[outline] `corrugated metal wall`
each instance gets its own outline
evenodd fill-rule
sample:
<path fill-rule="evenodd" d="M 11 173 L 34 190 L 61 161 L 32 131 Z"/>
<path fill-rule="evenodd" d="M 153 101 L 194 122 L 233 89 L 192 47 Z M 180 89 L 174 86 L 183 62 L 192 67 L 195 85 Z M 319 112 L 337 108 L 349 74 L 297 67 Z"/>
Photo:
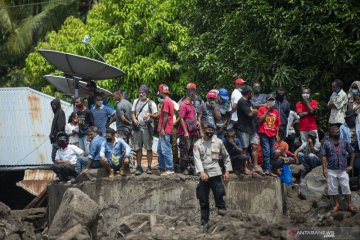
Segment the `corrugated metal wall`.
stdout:
<path fill-rule="evenodd" d="M 29 88 L 0 88 L 0 166 L 15 166 L 42 165 L 51 164 L 51 145 L 48 137 L 50 132 L 52 120 L 54 115 L 51 108 L 50 103 L 55 97 L 50 96 Z M 73 110 L 71 104 L 61 101 L 62 107 L 66 115 L 66 120 Z"/>

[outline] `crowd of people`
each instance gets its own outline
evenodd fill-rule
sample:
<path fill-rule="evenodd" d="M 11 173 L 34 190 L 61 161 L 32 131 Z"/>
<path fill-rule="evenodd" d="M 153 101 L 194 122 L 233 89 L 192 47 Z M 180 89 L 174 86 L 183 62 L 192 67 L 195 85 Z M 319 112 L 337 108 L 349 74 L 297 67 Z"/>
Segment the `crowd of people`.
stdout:
<path fill-rule="evenodd" d="M 56 99 L 51 102 L 54 115 L 50 138 L 53 145 L 52 158 L 54 164 L 53 168 L 61 181 L 73 181 L 78 174 L 83 174 L 93 168 L 106 168 L 111 178 L 117 173 L 121 175 L 130 174 L 130 166 L 134 169 L 134 174 L 139 175 L 145 172 L 141 163 L 144 149 L 146 153 L 147 165 L 145 170 L 146 174 L 152 174 L 153 145 L 154 131 L 158 133 L 159 138 L 157 150 L 158 162 L 158 169 L 162 176 L 170 175 L 176 172 L 188 175 L 199 175 L 200 179 L 197 192 L 201 208 L 202 224 L 206 224 L 209 218 L 209 189 L 213 191 L 216 205 L 220 210 L 225 208 L 223 197 L 225 190 L 223 180 L 228 182 L 230 173 L 250 175 L 257 174 L 267 177 L 278 177 L 283 166 L 289 164 L 302 164 L 304 168 L 303 177 L 315 167 L 322 165 L 323 173 L 328 182 L 328 193 L 334 200 L 333 212 L 339 211 L 339 185 L 342 194 L 346 196 L 349 211 L 356 211 L 351 202 L 349 176 L 359 176 L 360 164 L 360 81 L 353 82 L 348 92 L 343 91 L 343 82 L 337 78 L 331 85 L 333 92 L 327 105 L 330 111 L 328 131 L 320 141 L 317 120 L 319 111 L 318 101 L 313 98 L 310 87 L 302 86 L 300 100 L 291 104 L 284 88 L 278 88 L 274 93 L 264 94 L 259 81 L 251 84 L 238 77 L 234 82 L 234 89 L 230 95 L 226 88 L 213 89 L 208 92 L 204 102 L 197 94 L 197 86 L 193 83 L 186 84 L 186 95 L 177 102 L 171 99 L 169 86 L 163 83 L 158 87 L 156 101 L 149 99 L 150 88 L 145 85 L 139 86 L 138 97 L 131 104 L 120 89 L 112 93 L 117 106 L 112 107 L 104 95 L 96 96 L 94 105 L 87 107 L 83 99 L 79 98 L 74 101 L 76 109 L 70 116 L 67 125 L 65 121 L 65 115 L 60 106 L 60 101 Z M 132 152 L 135 153 L 136 163 L 131 166 Z M 109 127 L 112 122 L 116 122 L 116 129 Z"/>

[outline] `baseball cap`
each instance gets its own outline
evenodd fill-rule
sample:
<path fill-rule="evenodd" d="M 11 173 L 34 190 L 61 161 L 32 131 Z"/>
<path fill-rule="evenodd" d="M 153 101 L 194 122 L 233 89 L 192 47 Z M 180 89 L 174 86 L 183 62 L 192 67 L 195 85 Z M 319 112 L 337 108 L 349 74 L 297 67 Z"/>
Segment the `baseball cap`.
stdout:
<path fill-rule="evenodd" d="M 228 100 L 229 99 L 228 92 L 225 88 L 220 88 L 219 90 L 219 94 L 218 95 L 224 100 Z"/>
<path fill-rule="evenodd" d="M 207 94 L 207 99 L 216 99 L 217 97 L 217 96 L 216 92 L 215 92 L 211 90 L 211 92 L 210 90 Z"/>
<path fill-rule="evenodd" d="M 241 78 L 237 78 L 235 81 L 235 84 L 240 85 L 241 85 L 247 82 Z"/>
<path fill-rule="evenodd" d="M 160 91 L 158 92 L 169 93 L 169 89 L 168 85 L 164 84 L 160 84 L 158 90 Z"/>
<path fill-rule="evenodd" d="M 186 89 L 195 89 L 195 91 L 197 87 L 195 83 L 189 83 L 186 85 Z"/>

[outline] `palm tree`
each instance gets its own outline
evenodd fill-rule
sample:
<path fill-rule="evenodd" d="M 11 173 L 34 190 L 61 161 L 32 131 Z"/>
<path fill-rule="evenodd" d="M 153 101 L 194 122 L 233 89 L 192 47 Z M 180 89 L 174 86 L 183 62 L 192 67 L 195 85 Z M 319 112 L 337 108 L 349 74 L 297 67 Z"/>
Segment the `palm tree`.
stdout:
<path fill-rule="evenodd" d="M 18 56 L 24 53 L 35 44 L 38 40 L 43 38 L 49 30 L 57 30 L 68 16 L 78 14 L 78 0 L 17 0 L 19 1 L 11 0 L 0 0 L 0 27 L 7 38 L 2 40 L 4 41 L 3 45 L 10 54 Z"/>

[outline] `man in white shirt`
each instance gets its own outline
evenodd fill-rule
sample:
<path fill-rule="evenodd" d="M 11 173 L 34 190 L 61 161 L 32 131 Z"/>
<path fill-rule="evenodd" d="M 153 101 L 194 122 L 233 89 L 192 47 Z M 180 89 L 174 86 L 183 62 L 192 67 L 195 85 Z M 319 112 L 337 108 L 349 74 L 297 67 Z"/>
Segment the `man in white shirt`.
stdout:
<path fill-rule="evenodd" d="M 231 96 L 231 113 L 232 111 L 231 117 L 231 121 L 227 128 L 228 129 L 229 129 L 233 128 L 235 123 L 238 121 L 237 110 L 237 105 L 242 96 L 241 92 L 242 90 L 246 85 L 246 81 L 240 78 L 237 78 L 235 81 L 235 88 L 232 93 Z"/>
<path fill-rule="evenodd" d="M 57 175 L 60 181 L 66 182 L 74 180 L 77 177 L 78 173 L 75 166 L 76 166 L 77 158 L 84 155 L 84 151 L 78 147 L 74 145 L 69 144 L 69 136 L 63 132 L 59 132 L 57 135 L 57 141 L 59 148 L 56 153 L 55 161 L 51 168 Z"/>

